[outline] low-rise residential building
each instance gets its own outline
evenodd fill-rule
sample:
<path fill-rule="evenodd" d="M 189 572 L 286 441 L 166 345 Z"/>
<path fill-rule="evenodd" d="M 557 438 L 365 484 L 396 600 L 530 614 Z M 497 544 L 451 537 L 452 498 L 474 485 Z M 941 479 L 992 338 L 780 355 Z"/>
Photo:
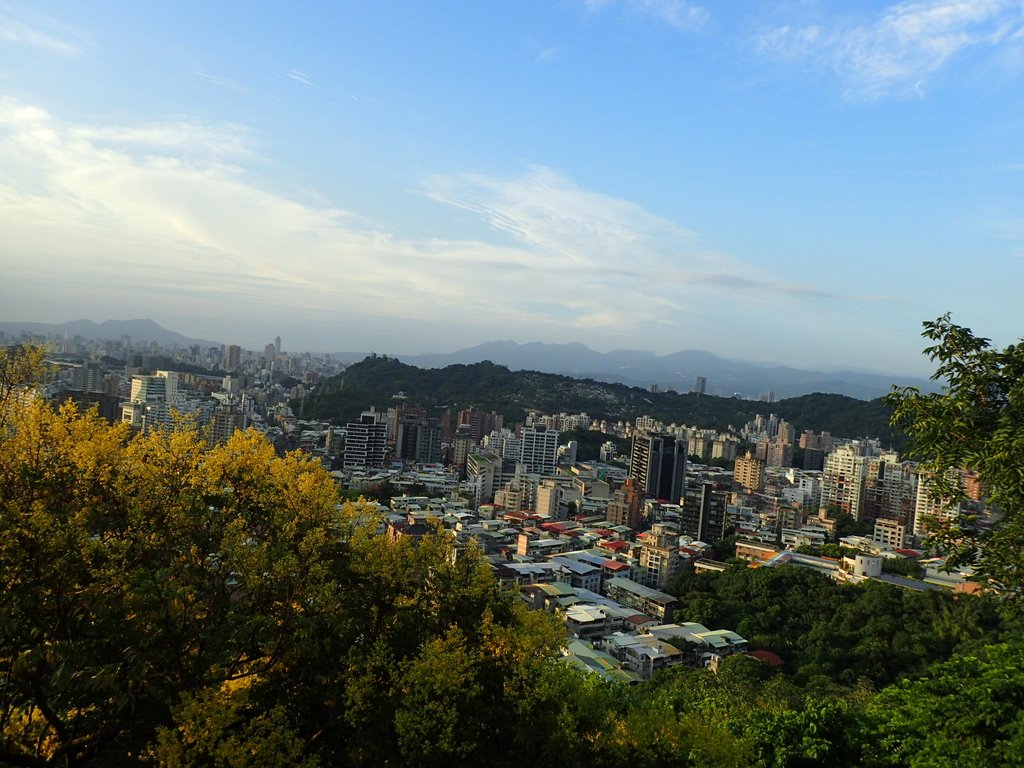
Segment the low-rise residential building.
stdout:
<path fill-rule="evenodd" d="M 671 621 L 672 615 L 678 601 L 674 596 L 668 594 L 624 578 L 612 578 L 607 581 L 606 588 L 608 596 L 626 607 L 632 608 L 644 614 L 665 622 Z"/>
<path fill-rule="evenodd" d="M 669 643 L 650 635 L 628 635 L 620 633 L 615 633 L 603 639 L 601 645 L 602 649 L 621 662 L 624 669 L 634 672 L 644 679 L 648 679 L 656 670 L 684 664 L 687 659 L 683 651 Z"/>

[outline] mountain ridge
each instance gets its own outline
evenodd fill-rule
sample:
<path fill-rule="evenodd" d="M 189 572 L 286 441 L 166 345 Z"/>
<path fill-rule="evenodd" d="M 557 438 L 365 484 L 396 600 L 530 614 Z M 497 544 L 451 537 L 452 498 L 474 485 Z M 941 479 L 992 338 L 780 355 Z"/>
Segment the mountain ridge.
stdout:
<path fill-rule="evenodd" d="M 814 393 L 770 403 L 687 393 L 651 393 L 637 387 L 535 371 L 512 371 L 505 366 L 488 361 L 466 365 L 459 363 L 443 368 L 421 368 L 387 356 L 372 356 L 353 364 L 337 375 L 323 380 L 304 398 L 292 400 L 292 407 L 305 418 L 329 419 L 341 424 L 356 418 L 371 405 L 383 411 L 400 400 L 427 408 L 431 413 L 473 407 L 486 411 L 495 410 L 505 415 L 507 423 L 522 423 L 528 410 L 544 413 L 586 412 L 593 418 L 631 421 L 644 413 L 666 423 L 683 423 L 705 428 L 736 429 L 759 414 L 775 413 L 798 429 L 826 430 L 840 437 L 881 437 L 887 446 L 902 447 L 903 436 L 889 424 L 890 411 L 882 400 L 865 401 L 838 394 Z"/>
<path fill-rule="evenodd" d="M 454 364 L 472 364 L 488 360 L 515 370 L 532 370 L 600 381 L 646 387 L 655 383 L 659 388 L 685 392 L 693 390 L 698 376 L 707 380 L 707 393 L 725 396 L 759 397 L 771 392 L 777 400 L 818 392 L 843 395 L 869 401 L 890 392 L 892 385 L 917 387 L 926 392 L 939 390 L 938 384 L 927 379 L 850 370 L 828 372 L 728 359 L 706 350 L 688 349 L 663 355 L 644 350 L 616 349 L 604 353 L 595 351 L 579 341 L 564 343 L 531 342 L 525 343 L 505 339 L 486 342 L 452 352 L 393 356 L 411 365 L 423 368 L 441 368 Z M 117 339 L 129 334 L 134 342 L 154 341 L 164 346 L 221 346 L 221 342 L 191 338 L 165 328 L 150 318 L 105 321 L 98 323 L 86 318 L 63 323 L 22 322 L 0 322 L 0 332 L 15 338 L 22 333 Z M 354 363 L 366 358 L 367 352 L 334 352 L 337 360 Z"/>
<path fill-rule="evenodd" d="M 552 344 L 541 342 L 518 343 L 507 340 L 497 340 L 447 353 L 394 356 L 406 363 L 423 368 L 441 368 L 455 364 L 471 364 L 487 360 L 514 370 L 529 370 L 638 386 L 657 384 L 660 388 L 686 392 L 693 390 L 698 376 L 706 377 L 708 394 L 754 397 L 770 392 L 780 399 L 818 392 L 843 395 L 862 400 L 872 400 L 889 392 L 893 386 L 913 386 L 925 391 L 936 391 L 939 385 L 927 379 L 848 370 L 827 372 L 776 365 L 765 365 L 726 359 L 706 350 L 690 349 L 659 356 L 650 351 L 618 349 L 605 353 L 598 352 L 579 342 Z M 356 362 L 363 358 L 352 353 L 337 353 L 339 358 Z"/>
<path fill-rule="evenodd" d="M 36 335 L 62 335 L 81 336 L 87 338 L 110 339 L 117 340 L 126 335 L 130 336 L 133 342 L 154 342 L 166 346 L 190 346 L 196 344 L 203 346 L 221 346 L 220 342 L 192 338 L 166 328 L 150 318 L 143 318 L 120 320 L 107 319 L 99 323 L 86 318 L 60 323 L 49 323 L 29 321 L 14 321 L 0 322 L 0 331 L 7 335 L 19 335 L 24 332 Z"/>

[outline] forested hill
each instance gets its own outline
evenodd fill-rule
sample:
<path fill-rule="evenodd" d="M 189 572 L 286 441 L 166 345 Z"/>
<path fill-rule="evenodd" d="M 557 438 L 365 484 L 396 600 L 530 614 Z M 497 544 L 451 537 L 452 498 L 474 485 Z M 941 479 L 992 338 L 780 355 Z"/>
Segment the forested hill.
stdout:
<path fill-rule="evenodd" d="M 421 369 L 385 356 L 371 356 L 326 380 L 304 399 L 293 403 L 296 411 L 306 418 L 331 419 L 341 423 L 357 417 L 360 412 L 372 405 L 383 410 L 403 401 L 441 410 L 473 407 L 501 412 L 512 423 L 523 421 L 527 409 L 550 413 L 587 413 L 593 417 L 616 421 L 646 414 L 665 422 L 720 429 L 731 425 L 737 428 L 758 414 L 774 413 L 794 424 L 797 430 L 811 429 L 848 437 L 875 436 L 899 446 L 904 441 L 889 427 L 889 411 L 881 400 L 863 401 L 840 395 L 819 393 L 768 403 L 685 393 L 652 393 L 640 388 L 532 371 L 513 371 L 486 361 L 470 365 L 453 365 L 443 368 Z"/>

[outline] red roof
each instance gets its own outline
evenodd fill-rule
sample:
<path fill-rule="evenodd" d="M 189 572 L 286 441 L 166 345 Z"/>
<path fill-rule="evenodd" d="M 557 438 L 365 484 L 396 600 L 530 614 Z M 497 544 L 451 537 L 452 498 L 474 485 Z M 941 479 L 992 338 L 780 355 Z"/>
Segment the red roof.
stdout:
<path fill-rule="evenodd" d="M 558 522 L 548 522 L 541 524 L 541 528 L 556 533 L 560 533 L 570 530 L 570 527 L 564 523 Z"/>
<path fill-rule="evenodd" d="M 916 558 L 920 557 L 923 553 L 919 551 L 911 549 L 898 549 L 894 552 L 908 558 Z"/>
<path fill-rule="evenodd" d="M 600 545 L 607 549 L 618 552 L 629 548 L 628 542 L 620 541 L 607 541 L 609 542 L 604 542 Z"/>
<path fill-rule="evenodd" d="M 756 650 L 748 653 L 747 655 L 771 666 L 780 666 L 784 664 L 784 661 L 776 654 L 772 652 L 764 650 Z"/>
<path fill-rule="evenodd" d="M 613 571 L 620 571 L 629 567 L 626 563 L 622 563 L 617 561 L 609 560 L 604 563 L 603 566 L 605 569 Z"/>

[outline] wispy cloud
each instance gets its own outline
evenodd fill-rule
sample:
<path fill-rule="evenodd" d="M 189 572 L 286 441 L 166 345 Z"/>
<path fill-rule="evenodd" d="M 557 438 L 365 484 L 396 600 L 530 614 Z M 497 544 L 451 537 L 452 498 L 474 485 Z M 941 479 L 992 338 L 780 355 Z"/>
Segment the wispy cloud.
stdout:
<path fill-rule="evenodd" d="M 0 40 L 16 44 L 33 46 L 51 53 L 68 56 L 78 55 L 83 52 L 81 46 L 55 35 L 10 17 L 0 15 Z"/>
<path fill-rule="evenodd" d="M 232 124 L 209 126 L 187 118 L 146 124 L 139 126 L 93 125 L 77 125 L 67 127 L 66 132 L 69 139 L 85 142 L 97 148 L 103 147 L 112 148 L 136 158 L 149 156 L 165 157 L 172 155 L 180 159 L 198 156 L 203 156 L 220 160 L 252 157 L 255 145 L 252 130 L 243 126 Z"/>
<path fill-rule="evenodd" d="M 770 296 L 779 298 L 812 299 L 876 302 L 892 300 L 892 297 L 881 295 L 850 295 L 834 290 L 827 290 L 808 284 L 753 277 L 747 274 L 723 271 L 696 271 L 674 270 L 664 275 L 663 279 L 667 282 L 690 286 L 718 288 L 733 294 Z"/>
<path fill-rule="evenodd" d="M 549 62 L 558 58 L 562 52 L 562 47 L 548 45 L 532 36 L 526 36 L 526 43 L 534 53 L 534 61 L 542 63 Z"/>
<path fill-rule="evenodd" d="M 757 293 L 815 298 L 836 298 L 835 294 L 806 285 L 787 283 L 765 279 L 758 279 L 745 275 L 726 272 L 673 271 L 665 275 L 664 279 L 671 282 L 694 286 L 710 286 L 745 293 Z"/>
<path fill-rule="evenodd" d="M 512 236 L 522 243 L 565 258 L 567 262 L 582 267 L 619 265 L 626 254 L 636 260 L 667 260 L 690 242 L 690 233 L 673 223 L 649 212 L 632 202 L 583 189 L 553 169 L 534 164 L 523 176 L 504 179 L 477 174 L 439 175 L 426 180 L 422 192 L 427 197 L 477 214 L 493 227 Z"/>
<path fill-rule="evenodd" d="M 1024 8 L 1013 0 L 922 0 L 891 5 L 874 18 L 821 20 L 818 24 L 777 25 L 762 29 L 754 38 L 754 48 L 761 53 L 782 59 L 811 61 L 835 70 L 846 81 L 849 95 L 856 98 L 875 98 L 891 95 L 923 94 L 929 79 L 960 55 L 971 49 L 991 48 L 1010 41 L 1019 34 L 1024 21 Z"/>
<path fill-rule="evenodd" d="M 327 202 L 303 203 L 269 188 L 253 170 L 262 166 L 254 134 L 239 125 L 208 126 L 185 118 L 144 125 L 69 124 L 32 105 L 0 100 L 0 227 L 5 278 L 0 288 L 0 302 L 13 310 L 45 297 L 62 305 L 103 302 L 136 313 L 170 315 L 186 303 L 194 320 L 223 325 L 225 301 L 243 330 L 270 317 L 307 318 L 315 326 L 394 323 L 409 340 L 435 338 L 454 312 L 473 319 L 473 331 L 487 338 L 515 336 L 564 340 L 601 338 L 623 344 L 654 327 L 670 330 L 682 314 L 716 313 L 724 301 L 773 302 L 773 293 L 815 300 L 814 288 L 786 284 L 732 258 L 709 251 L 697 235 L 631 201 L 588 190 L 553 169 L 537 165 L 510 179 L 470 173 L 430 176 L 417 194 L 476 217 L 493 229 L 493 236 L 462 237 L 452 234 L 464 225 L 441 221 L 432 237 L 408 238 Z"/>
<path fill-rule="evenodd" d="M 750 264 L 704 247 L 698 235 L 632 202 L 583 189 L 562 174 L 544 166 L 534 165 L 522 176 L 503 179 L 473 173 L 428 178 L 421 192 L 430 198 L 478 215 L 482 220 L 547 259 L 547 270 L 587 275 L 589 285 L 608 285 L 621 293 L 635 291 L 640 305 L 651 308 L 660 302 L 677 307 L 683 294 L 689 300 L 697 295 L 786 297 L 811 300 L 834 297 L 832 293 L 808 285 L 777 280 Z"/>
<path fill-rule="evenodd" d="M 314 86 L 314 84 L 310 78 L 306 74 L 296 70 L 292 69 L 287 74 L 288 77 L 307 86 Z"/>
<path fill-rule="evenodd" d="M 192 71 L 198 78 L 207 83 L 222 88 L 238 92 L 243 92 L 247 90 L 245 86 L 238 82 L 232 79 L 212 74 L 204 68 L 200 66 L 196 66 Z"/>
<path fill-rule="evenodd" d="M 598 11 L 610 6 L 619 5 L 631 13 L 651 17 L 683 31 L 690 31 L 704 26 L 711 18 L 710 13 L 704 6 L 685 0 L 584 0 L 584 4 L 590 11 Z"/>
<path fill-rule="evenodd" d="M 590 330 L 613 315 L 615 332 L 637 330 L 654 311 L 627 309 L 647 291 L 642 280 L 624 275 L 622 254 L 612 260 L 610 246 L 617 239 L 623 246 L 642 237 L 625 219 L 643 215 L 642 209 L 576 188 L 551 172 L 535 170 L 509 192 L 500 193 L 498 182 L 475 176 L 475 184 L 495 188 L 492 214 L 518 241 L 511 244 L 452 237 L 441 231 L 429 238 L 405 239 L 342 208 L 302 203 L 267 188 L 250 168 L 260 164 L 249 132 L 236 126 L 206 126 L 187 120 L 132 126 L 65 123 L 44 110 L 18 102 L 0 101 L 0 231 L 4 232 L 5 285 L 0 290 L 4 304 L 32 295 L 70 304 L 84 296 L 141 312 L 188 303 L 194 317 L 223 318 L 223 301 L 231 299 L 233 316 L 251 319 L 274 313 L 311 313 L 319 324 L 349 324 L 352 317 L 379 318 L 383 309 L 389 321 L 412 323 L 410 336 L 439 327 L 444 306 L 484 319 L 492 335 L 511 325 L 535 337 L 573 336 L 584 322 Z M 585 200 L 591 208 L 574 221 L 557 222 L 559 212 Z M 493 282 L 500 273 L 503 301 L 496 305 L 491 294 L 478 288 Z M 590 239 L 598 258 L 584 260 L 588 242 L 570 245 L 571 231 Z M 549 193 L 538 203 L 528 203 L 527 195 L 546 186 Z M 530 221 L 534 216 L 551 216 L 551 230 Z M 670 226 L 647 215 L 646 221 L 663 229 Z M 598 221 L 602 216 L 617 217 L 619 224 Z M 578 269 L 581 262 L 609 269 Z M 623 312 L 611 312 L 622 301 Z"/>

